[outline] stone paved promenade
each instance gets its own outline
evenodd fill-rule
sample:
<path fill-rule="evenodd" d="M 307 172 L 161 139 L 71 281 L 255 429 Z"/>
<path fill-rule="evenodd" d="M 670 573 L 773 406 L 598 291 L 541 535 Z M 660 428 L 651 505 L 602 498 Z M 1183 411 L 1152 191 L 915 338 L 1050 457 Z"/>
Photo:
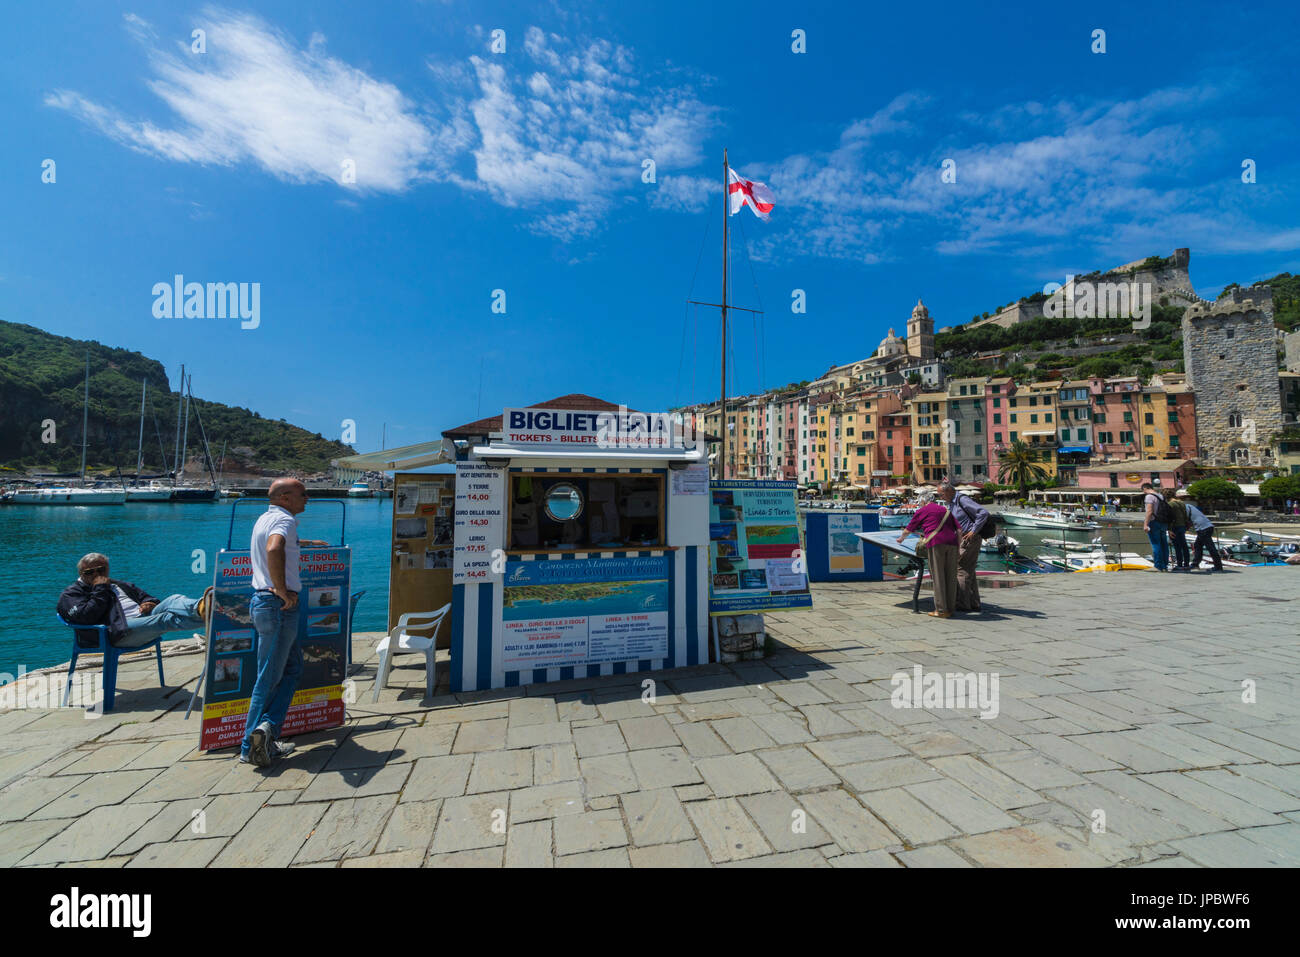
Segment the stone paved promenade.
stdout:
<path fill-rule="evenodd" d="M 763 661 L 658 674 L 654 703 L 643 702 L 640 675 L 421 700 L 422 657 L 403 658 L 379 704 L 370 705 L 376 634 L 356 637 L 358 696 L 344 728 L 297 738 L 298 751 L 268 773 L 196 750 L 197 722 L 181 720 L 200 661 L 195 655 L 167 658 L 168 691 L 152 685 L 152 661 L 124 666 L 118 711 L 91 721 L 79 709 L 0 713 L 0 864 L 96 866 L 1159 866 L 1300 865 L 1300 569 L 1263 568 L 1217 575 L 1067 574 L 1025 577 L 1021 586 L 986 590 L 983 616 L 945 621 L 910 613 L 910 585 L 892 583 L 815 586 L 815 611 L 767 616 L 779 649 Z M 890 676 L 919 664 L 928 672 L 997 672 L 1001 713 L 987 721 L 970 711 L 892 708 Z M 1241 701 L 1246 679 L 1256 682 L 1257 704 Z"/>

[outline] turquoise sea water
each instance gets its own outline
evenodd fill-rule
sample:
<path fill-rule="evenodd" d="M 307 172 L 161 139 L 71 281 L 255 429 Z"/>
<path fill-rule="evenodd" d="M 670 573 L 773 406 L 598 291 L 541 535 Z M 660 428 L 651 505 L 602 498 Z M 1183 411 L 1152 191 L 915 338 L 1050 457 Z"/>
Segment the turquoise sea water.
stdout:
<path fill-rule="evenodd" d="M 208 504 L 130 503 L 120 506 L 47 507 L 37 506 L 0 506 L 0 544 L 6 565 L 5 588 L 0 600 L 0 672 L 14 674 L 20 664 L 32 669 L 68 661 L 72 633 L 55 621 L 55 608 L 60 592 L 76 578 L 76 561 L 84 554 L 94 550 L 109 556 L 112 577 L 133 582 L 159 598 L 175 592 L 196 597 L 211 583 L 216 552 L 225 546 L 231 519 L 231 500 Z M 347 501 L 345 542 L 353 548 L 352 591 L 367 590 L 357 607 L 355 631 L 386 631 L 392 503 L 388 498 Z M 341 506 L 315 499 L 300 518 L 300 537 L 339 543 Z M 266 508 L 265 501 L 238 500 L 233 544 L 246 549 L 254 520 Z M 206 574 L 192 572 L 195 549 L 205 552 Z"/>

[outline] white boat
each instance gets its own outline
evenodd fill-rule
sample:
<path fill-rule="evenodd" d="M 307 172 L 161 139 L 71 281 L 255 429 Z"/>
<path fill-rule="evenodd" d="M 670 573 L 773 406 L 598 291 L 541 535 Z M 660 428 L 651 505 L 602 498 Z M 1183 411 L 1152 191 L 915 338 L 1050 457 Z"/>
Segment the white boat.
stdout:
<path fill-rule="evenodd" d="M 373 497 L 374 492 L 365 481 L 357 481 L 352 484 L 348 490 L 347 495 L 350 497 Z"/>
<path fill-rule="evenodd" d="M 14 490 L 6 495 L 6 501 L 11 504 L 48 505 L 120 505 L 126 503 L 126 493 L 120 489 L 80 488 L 65 486 L 59 487 Z"/>
<path fill-rule="evenodd" d="M 1095 538 L 1087 543 L 1075 542 L 1063 539 L 1049 538 L 1043 538 L 1040 543 L 1044 547 L 1063 549 L 1067 551 L 1093 551 L 1100 547 L 1102 543 L 1100 538 Z"/>
<path fill-rule="evenodd" d="M 981 545 L 979 550 L 983 553 L 988 553 L 997 554 L 1009 549 L 1013 549 L 1018 547 L 1020 543 L 1017 539 L 1003 534 L 999 534 L 993 538 L 986 540 Z"/>
<path fill-rule="evenodd" d="M 12 504 L 51 505 L 120 505 L 126 502 L 126 492 L 122 489 L 59 486 L 45 488 L 17 489 L 5 495 L 5 502 Z M 85 363 L 85 380 L 83 404 L 83 436 L 80 475 L 81 481 L 85 483 L 88 423 L 89 356 L 87 351 Z"/>
<path fill-rule="evenodd" d="M 1058 568 L 1078 572 L 1134 570 L 1154 569 L 1154 562 L 1133 552 L 1121 552 L 1117 554 L 1108 554 L 1099 548 L 1091 552 L 1074 554 L 1061 557 L 1043 557 L 1039 559 Z"/>
<path fill-rule="evenodd" d="M 1276 541 L 1280 540 L 1285 541 L 1300 542 L 1300 535 L 1294 535 L 1275 532 L 1266 532 L 1260 529 L 1243 529 L 1244 534 L 1265 542 Z"/>
<path fill-rule="evenodd" d="M 148 486 L 126 488 L 126 502 L 147 501 L 170 501 L 173 491 L 171 487 L 152 481 Z"/>
<path fill-rule="evenodd" d="M 901 528 L 906 526 L 910 521 L 916 509 L 907 507 L 896 509 L 886 507 L 881 509 L 878 518 L 880 528 Z"/>
<path fill-rule="evenodd" d="M 1002 512 L 1000 517 L 1004 524 L 1025 527 L 1065 529 L 1072 530 L 1094 530 L 1100 527 L 1098 523 L 1090 521 L 1081 513 L 1072 515 L 1056 510 L 1037 510 L 1028 512 Z"/>

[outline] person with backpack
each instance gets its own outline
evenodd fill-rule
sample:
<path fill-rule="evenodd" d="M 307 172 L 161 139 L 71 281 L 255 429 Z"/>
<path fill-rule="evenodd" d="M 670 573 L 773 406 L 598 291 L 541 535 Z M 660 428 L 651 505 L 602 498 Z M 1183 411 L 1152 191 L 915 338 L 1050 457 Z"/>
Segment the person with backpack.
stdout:
<path fill-rule="evenodd" d="M 1182 500 L 1177 498 L 1175 490 L 1167 489 L 1164 493 L 1165 500 L 1171 511 L 1172 519 L 1169 529 L 1169 536 L 1172 544 L 1175 561 L 1174 571 L 1187 571 L 1191 569 L 1189 546 L 1186 540 L 1186 534 L 1189 522 L 1186 508 Z"/>
<path fill-rule="evenodd" d="M 945 479 L 939 487 L 939 496 L 947 502 L 960 530 L 957 563 L 957 592 L 955 606 L 957 611 L 982 612 L 976 568 L 982 541 L 996 535 L 996 525 L 990 514 L 967 495 L 958 492 L 950 480 Z"/>
<path fill-rule="evenodd" d="M 1153 561 L 1157 571 L 1168 572 L 1169 549 L 1167 533 L 1173 517 L 1172 511 L 1161 495 L 1155 489 L 1151 481 L 1140 485 L 1144 493 L 1144 517 L 1143 528 L 1147 535 L 1153 551 Z"/>
<path fill-rule="evenodd" d="M 922 537 L 916 548 L 919 555 L 924 550 L 931 574 L 935 609 L 929 616 L 950 619 L 956 602 L 958 537 L 956 524 L 950 511 L 934 501 L 934 490 L 926 488 L 918 492 L 918 498 L 922 503 L 896 541 L 902 542 L 910 532 L 915 531 Z"/>

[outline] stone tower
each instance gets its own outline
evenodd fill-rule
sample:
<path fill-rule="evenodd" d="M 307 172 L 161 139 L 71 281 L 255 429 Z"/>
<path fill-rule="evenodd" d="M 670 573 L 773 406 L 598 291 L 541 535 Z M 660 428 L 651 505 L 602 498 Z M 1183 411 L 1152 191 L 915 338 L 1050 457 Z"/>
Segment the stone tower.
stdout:
<path fill-rule="evenodd" d="M 1272 465 L 1272 435 L 1282 429 L 1283 420 L 1274 329 L 1271 286 L 1260 285 L 1234 290 L 1215 303 L 1199 302 L 1187 307 L 1181 323 L 1187 384 L 1195 394 L 1198 459 L 1205 465 Z"/>
<path fill-rule="evenodd" d="M 910 356 L 928 361 L 934 358 L 934 325 L 927 308 L 919 298 L 907 325 L 907 351 Z"/>

